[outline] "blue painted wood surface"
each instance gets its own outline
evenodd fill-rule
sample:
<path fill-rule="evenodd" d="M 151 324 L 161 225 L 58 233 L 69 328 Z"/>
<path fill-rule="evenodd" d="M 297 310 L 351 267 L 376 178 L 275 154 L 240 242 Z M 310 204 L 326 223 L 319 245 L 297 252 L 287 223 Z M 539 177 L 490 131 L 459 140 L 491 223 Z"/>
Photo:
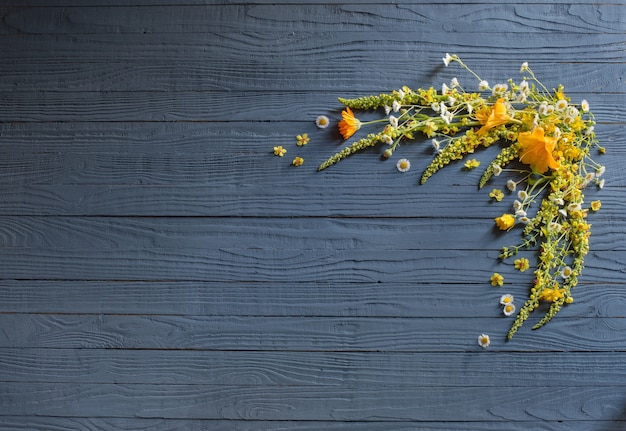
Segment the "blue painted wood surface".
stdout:
<path fill-rule="evenodd" d="M 418 1 L 237 1 L 110 0 L 104 3 L 81 0 L 5 0 L 0 7 L 0 250 L 0 430 L 39 430 L 268 431 L 551 430 L 622 431 L 626 428 L 626 242 L 624 224 L 626 141 L 624 137 L 626 4 L 598 4 L 583 0 L 561 3 Z M 499 315 L 498 298 L 505 291 L 525 299 L 533 275 L 514 273 L 496 259 L 501 247 L 518 241 L 515 233 L 504 235 L 493 229 L 493 218 L 503 211 L 475 186 L 480 174 L 452 166 L 418 187 L 419 176 L 433 155 L 427 143 L 398 150 L 412 161 L 412 170 L 402 176 L 373 149 L 319 174 L 314 169 L 342 143 L 336 129 L 317 130 L 313 120 L 322 113 L 337 121 L 341 108 L 336 98 L 383 92 L 402 86 L 437 86 L 462 73 L 440 63 L 445 51 L 459 54 L 487 79 L 515 78 L 521 61 L 527 61 L 548 86 L 564 84 L 569 95 L 589 101 L 598 121 L 597 136 L 608 151 L 606 185 L 602 191 L 588 190 L 588 198 L 601 198 L 603 209 L 592 217 L 591 249 L 573 304 L 540 331 L 524 326 L 510 343 L 503 340 L 511 321 Z M 313 141 L 299 150 L 306 164 L 297 169 L 270 154 L 276 144 L 295 152 L 295 135 L 308 132 Z M 492 288 L 488 277 L 496 270 L 507 274 L 506 288 Z M 482 331 L 491 334 L 492 346 L 483 351 L 475 341 Z M 487 149 L 476 156 L 487 161 L 494 153 Z"/>

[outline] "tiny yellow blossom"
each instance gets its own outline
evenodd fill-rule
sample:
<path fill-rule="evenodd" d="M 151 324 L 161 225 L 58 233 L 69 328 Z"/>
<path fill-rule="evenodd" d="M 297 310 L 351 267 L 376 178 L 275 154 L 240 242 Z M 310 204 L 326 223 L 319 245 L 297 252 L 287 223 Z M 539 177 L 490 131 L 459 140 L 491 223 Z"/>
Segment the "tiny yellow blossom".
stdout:
<path fill-rule="evenodd" d="M 506 123 L 512 120 L 512 117 L 507 112 L 507 108 L 504 102 L 505 102 L 503 98 L 499 98 L 488 113 L 485 112 L 477 113 L 476 116 L 478 120 L 483 126 L 478 130 L 477 135 L 481 136 L 488 132 L 491 129 L 495 127 Z"/>
<path fill-rule="evenodd" d="M 304 160 L 302 157 L 295 157 L 292 162 L 292 165 L 298 167 L 296 166 L 301 166 L 303 164 Z"/>
<path fill-rule="evenodd" d="M 310 140 L 308 134 L 304 133 L 305 134 L 297 135 L 296 138 L 296 144 L 299 146 L 303 146 L 307 144 Z"/>
<path fill-rule="evenodd" d="M 284 147 L 280 146 L 276 146 L 273 148 L 273 152 L 275 156 L 283 157 L 285 155 L 287 151 Z"/>
<path fill-rule="evenodd" d="M 498 202 L 500 202 L 502 201 L 504 197 L 504 193 L 502 190 L 494 188 L 490 193 L 489 196 L 493 199 Z"/>
<path fill-rule="evenodd" d="M 515 224 L 515 216 L 511 214 L 503 214 L 502 216 L 495 218 L 495 222 L 497 226 L 500 230 L 510 230 Z"/>
<path fill-rule="evenodd" d="M 597 201 L 592 201 L 590 205 L 591 205 L 591 207 L 592 211 L 596 211 L 600 210 L 601 206 L 601 201 L 599 200 L 595 200 Z"/>
<path fill-rule="evenodd" d="M 492 287 L 493 286 L 503 286 L 504 282 L 504 278 L 501 274 L 497 273 L 494 273 L 491 277 L 490 279 Z"/>
<path fill-rule="evenodd" d="M 544 129 L 540 127 L 536 127 L 532 132 L 523 132 L 518 135 L 518 142 L 521 150 L 520 161 L 525 164 L 530 165 L 533 170 L 539 173 L 543 173 L 550 169 L 555 169 L 559 167 L 559 163 L 553 158 L 553 153 L 557 140 L 557 138 L 545 136 Z"/>
<path fill-rule="evenodd" d="M 514 264 L 515 268 L 519 270 L 520 272 L 524 272 L 529 269 L 530 265 L 529 264 L 529 260 L 526 258 L 519 258 L 514 261 Z"/>
<path fill-rule="evenodd" d="M 466 169 L 470 170 L 479 166 L 480 166 L 480 162 L 478 160 L 474 159 L 471 159 L 466 161 L 464 166 L 465 166 Z"/>
<path fill-rule="evenodd" d="M 564 291 L 564 289 L 560 289 L 556 288 L 555 289 L 547 288 L 546 287 L 541 294 L 540 299 L 545 301 L 554 302 L 558 300 L 563 297 Z"/>

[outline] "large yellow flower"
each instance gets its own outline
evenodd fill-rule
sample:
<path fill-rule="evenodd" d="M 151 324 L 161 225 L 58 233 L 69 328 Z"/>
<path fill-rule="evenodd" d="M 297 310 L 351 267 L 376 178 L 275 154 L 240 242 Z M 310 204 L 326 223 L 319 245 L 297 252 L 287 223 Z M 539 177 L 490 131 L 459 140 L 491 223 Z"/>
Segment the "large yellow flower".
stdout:
<path fill-rule="evenodd" d="M 344 139 L 348 139 L 361 127 L 361 123 L 354 115 L 350 108 L 346 107 L 342 114 L 343 119 L 338 123 L 339 130 Z"/>
<path fill-rule="evenodd" d="M 477 120 L 484 125 L 478 130 L 477 135 L 481 136 L 486 133 L 491 129 L 497 126 L 508 123 L 512 120 L 512 117 L 508 114 L 506 105 L 503 98 L 499 98 L 487 115 L 487 112 L 477 112 L 476 115 Z"/>
<path fill-rule="evenodd" d="M 549 168 L 556 169 L 561 165 L 554 159 L 553 154 L 557 139 L 553 137 L 548 137 L 544 135 L 544 129 L 540 127 L 536 127 L 532 132 L 523 132 L 518 134 L 518 140 L 521 152 L 520 159 L 522 163 L 530 165 L 534 172 L 541 173 L 546 172 Z"/>

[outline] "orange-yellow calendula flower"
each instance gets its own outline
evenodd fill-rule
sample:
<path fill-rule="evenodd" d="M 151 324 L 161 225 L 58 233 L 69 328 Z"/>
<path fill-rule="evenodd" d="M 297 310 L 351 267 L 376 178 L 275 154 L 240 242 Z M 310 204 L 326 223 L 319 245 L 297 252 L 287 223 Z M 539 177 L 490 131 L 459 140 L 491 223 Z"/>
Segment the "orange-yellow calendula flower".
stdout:
<path fill-rule="evenodd" d="M 499 98 L 494 105 L 488 114 L 484 112 L 475 114 L 478 120 L 483 126 L 478 130 L 477 135 L 481 136 L 486 133 L 491 129 L 497 126 L 508 123 L 512 120 L 512 117 L 508 114 L 506 105 L 503 98 Z"/>
<path fill-rule="evenodd" d="M 346 109 L 342 113 L 342 120 L 338 123 L 339 130 L 344 139 L 348 139 L 361 127 L 361 123 L 354 115 L 350 108 L 346 106 Z"/>
<path fill-rule="evenodd" d="M 503 214 L 502 216 L 495 218 L 495 222 L 497 226 L 500 230 L 510 230 L 515 224 L 515 216 L 511 214 Z"/>
<path fill-rule="evenodd" d="M 520 160 L 522 163 L 530 165 L 533 170 L 538 173 L 545 173 L 549 168 L 556 169 L 561 165 L 553 158 L 553 152 L 556 145 L 557 139 L 553 137 L 548 137 L 544 135 L 544 129 L 540 127 L 536 127 L 532 132 L 523 132 L 518 134 L 518 141 L 521 151 Z"/>

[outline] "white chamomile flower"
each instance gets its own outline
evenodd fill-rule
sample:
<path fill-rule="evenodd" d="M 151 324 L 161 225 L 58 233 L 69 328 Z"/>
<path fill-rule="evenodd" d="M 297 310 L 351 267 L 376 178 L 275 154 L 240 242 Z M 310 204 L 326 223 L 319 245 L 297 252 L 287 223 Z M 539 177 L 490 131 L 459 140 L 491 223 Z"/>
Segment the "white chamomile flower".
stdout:
<path fill-rule="evenodd" d="M 572 204 L 568 205 L 567 210 L 570 212 L 576 211 L 580 211 L 581 209 L 581 204 L 579 203 L 570 203 Z"/>
<path fill-rule="evenodd" d="M 393 140 L 391 136 L 386 134 L 383 134 L 382 137 L 383 142 L 384 142 L 389 145 L 391 145 L 393 144 Z"/>
<path fill-rule="evenodd" d="M 519 218 L 519 222 L 521 222 L 523 224 L 528 224 L 530 222 L 530 218 L 526 216 L 525 217 L 521 217 Z"/>
<path fill-rule="evenodd" d="M 508 317 L 515 313 L 516 309 L 515 305 L 512 303 L 504 305 L 503 310 L 503 314 Z"/>
<path fill-rule="evenodd" d="M 523 208 L 523 204 L 519 200 L 515 200 L 513 203 L 513 209 L 516 211 L 518 211 L 522 209 Z"/>
<path fill-rule="evenodd" d="M 588 112 L 589 110 L 589 102 L 588 104 L 587 100 L 582 100 L 581 104 L 581 108 L 583 112 Z"/>
<path fill-rule="evenodd" d="M 517 195 L 519 200 L 525 201 L 529 197 L 528 193 L 524 190 L 520 190 Z"/>
<path fill-rule="evenodd" d="M 503 171 L 502 167 L 500 165 L 496 164 L 494 164 L 493 167 L 493 175 L 495 176 L 499 176 Z"/>
<path fill-rule="evenodd" d="M 398 161 L 396 165 L 398 171 L 403 172 L 403 173 L 408 171 L 409 170 L 411 165 L 409 160 L 404 158 L 399 160 Z"/>
<path fill-rule="evenodd" d="M 490 344 L 490 339 L 489 335 L 485 334 L 480 334 L 477 341 L 478 341 L 479 346 L 480 346 L 483 348 L 487 348 Z"/>
<path fill-rule="evenodd" d="M 529 69 L 529 67 L 528 62 L 523 62 L 520 68 L 520 73 Z"/>
<path fill-rule="evenodd" d="M 435 151 L 439 152 L 440 150 L 440 142 L 436 139 L 432 139 L 432 145 Z"/>
<path fill-rule="evenodd" d="M 394 128 L 397 128 L 398 126 L 398 118 L 392 115 L 389 116 L 389 121 L 390 125 Z"/>
<path fill-rule="evenodd" d="M 403 89 L 401 87 L 398 91 L 398 93 L 401 99 L 403 99 L 405 95 L 405 93 Z"/>
<path fill-rule="evenodd" d="M 505 294 L 501 296 L 500 300 L 500 304 L 504 305 L 513 303 L 514 299 L 514 296 L 510 294 Z"/>
<path fill-rule="evenodd" d="M 323 115 L 321 115 L 316 118 L 316 124 L 318 128 L 323 129 L 327 128 L 329 126 L 330 122 L 327 116 Z"/>
<path fill-rule="evenodd" d="M 441 91 L 442 95 L 443 95 L 447 94 L 449 90 L 449 87 L 444 83 L 443 82 Z"/>
<path fill-rule="evenodd" d="M 466 108 L 468 112 L 468 114 L 470 114 L 471 115 L 473 111 L 473 105 L 471 103 L 467 102 L 466 104 Z"/>
<path fill-rule="evenodd" d="M 438 103 L 434 102 L 431 105 L 431 109 L 435 112 L 439 112 L 440 109 L 440 105 Z"/>
<path fill-rule="evenodd" d="M 605 173 L 606 167 L 603 165 L 596 170 L 596 177 L 600 177 Z"/>
<path fill-rule="evenodd" d="M 478 86 L 479 91 L 485 91 L 489 89 L 489 85 L 488 81 L 484 80 L 481 80 Z"/>
<path fill-rule="evenodd" d="M 453 55 L 452 57 L 449 53 L 447 53 L 446 52 L 445 57 L 442 58 L 443 61 L 446 68 L 453 59 Z"/>
<path fill-rule="evenodd" d="M 508 180 L 506 184 L 507 189 L 512 192 L 516 190 L 517 183 L 516 182 L 512 180 Z"/>
<path fill-rule="evenodd" d="M 524 80 L 520 83 L 519 88 L 520 92 L 526 94 L 530 91 L 530 87 L 528 82 L 525 80 Z"/>
<path fill-rule="evenodd" d="M 561 232 L 562 228 L 562 225 L 557 222 L 554 222 L 554 221 L 549 224 L 549 230 L 557 233 Z"/>
<path fill-rule="evenodd" d="M 568 103 L 565 99 L 561 99 L 557 101 L 555 105 L 555 109 L 558 111 L 562 111 L 566 109 L 568 105 Z"/>
<path fill-rule="evenodd" d="M 398 112 L 400 110 L 401 106 L 400 102 L 396 100 L 394 100 L 392 104 L 392 109 L 394 112 Z"/>
<path fill-rule="evenodd" d="M 572 270 L 569 266 L 565 266 L 561 271 L 560 273 L 561 277 L 565 279 L 569 278 L 572 274 Z"/>
<path fill-rule="evenodd" d="M 503 95 L 508 89 L 508 85 L 506 84 L 500 83 L 495 85 L 492 91 L 493 95 Z"/>
<path fill-rule="evenodd" d="M 569 106 L 567 109 L 566 114 L 568 118 L 575 119 L 579 114 L 579 112 L 577 108 L 573 106 Z"/>
<path fill-rule="evenodd" d="M 460 85 L 457 78 L 455 77 L 451 79 L 450 86 L 452 88 L 460 87 Z"/>
<path fill-rule="evenodd" d="M 597 185 L 599 189 L 603 189 L 604 188 L 605 180 L 604 178 L 599 181 L 598 181 Z"/>
<path fill-rule="evenodd" d="M 527 212 L 521 209 L 516 211 L 515 210 L 515 215 L 517 218 L 526 217 L 527 217 Z"/>

